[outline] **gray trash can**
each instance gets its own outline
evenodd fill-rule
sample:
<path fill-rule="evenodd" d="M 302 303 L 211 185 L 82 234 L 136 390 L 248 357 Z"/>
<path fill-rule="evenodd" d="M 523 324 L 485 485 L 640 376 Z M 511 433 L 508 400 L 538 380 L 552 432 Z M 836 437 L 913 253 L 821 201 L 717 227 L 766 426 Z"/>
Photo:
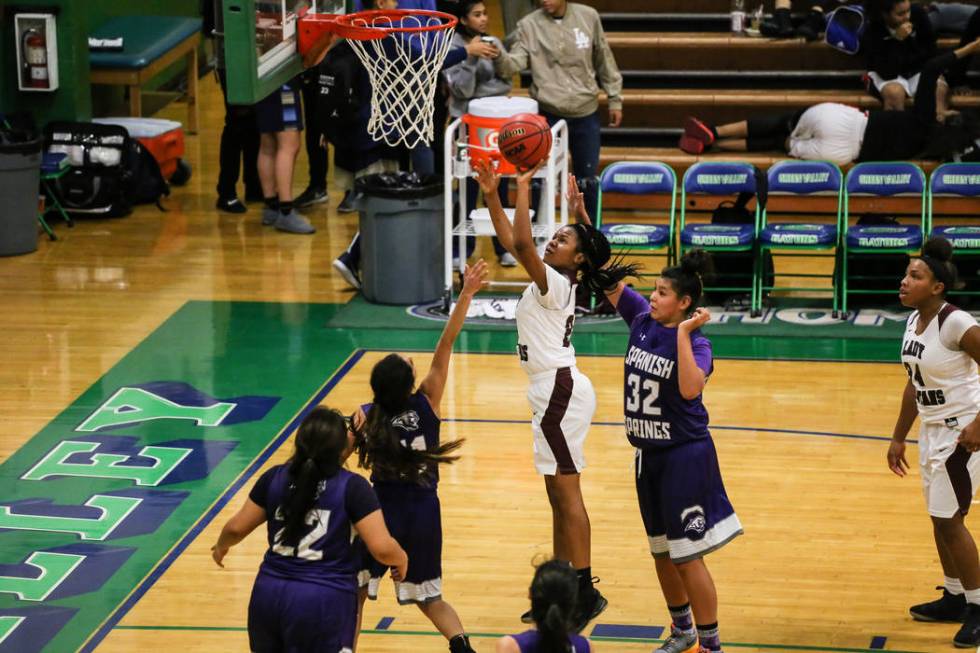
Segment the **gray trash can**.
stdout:
<path fill-rule="evenodd" d="M 17 132 L 0 130 L 0 205 L 3 209 L 0 213 L 0 256 L 20 255 L 36 251 L 38 244 L 38 223 L 37 218 L 42 144 L 43 139 L 36 137 L 17 138 Z"/>
<path fill-rule="evenodd" d="M 356 182 L 360 215 L 362 293 L 367 300 L 376 303 L 402 305 L 425 303 L 439 299 L 443 292 L 442 254 L 444 245 L 443 186 L 441 179 L 435 176 L 418 177 L 415 173 L 401 173 L 370 174 Z"/>

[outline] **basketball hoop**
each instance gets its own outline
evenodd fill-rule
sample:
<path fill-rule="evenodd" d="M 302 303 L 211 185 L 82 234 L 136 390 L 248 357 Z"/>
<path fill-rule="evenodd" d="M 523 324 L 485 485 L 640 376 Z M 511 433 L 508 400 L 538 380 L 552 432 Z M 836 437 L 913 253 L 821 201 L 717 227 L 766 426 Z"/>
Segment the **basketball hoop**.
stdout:
<path fill-rule="evenodd" d="M 368 72 L 372 90 L 371 107 L 368 131 L 375 141 L 382 141 L 391 146 L 404 145 L 410 149 L 421 143 L 431 142 L 434 136 L 433 117 L 435 91 L 440 71 L 452 41 L 452 30 L 458 21 L 454 16 L 441 12 L 422 10 L 372 10 L 343 15 L 308 14 L 299 21 L 299 50 L 304 56 L 326 46 L 331 34 L 347 39 L 357 56 Z"/>

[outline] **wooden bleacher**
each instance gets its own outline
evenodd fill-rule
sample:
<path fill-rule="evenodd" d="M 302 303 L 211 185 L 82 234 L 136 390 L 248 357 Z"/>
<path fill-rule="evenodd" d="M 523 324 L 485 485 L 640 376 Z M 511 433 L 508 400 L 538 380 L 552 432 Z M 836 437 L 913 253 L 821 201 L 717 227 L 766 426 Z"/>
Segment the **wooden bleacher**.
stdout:
<path fill-rule="evenodd" d="M 619 160 L 661 160 L 673 166 L 680 175 L 697 160 L 738 158 L 765 167 L 787 156 L 780 152 L 752 153 L 709 153 L 698 158 L 684 153 L 675 147 L 684 115 L 696 115 L 716 124 L 740 120 L 752 115 L 786 113 L 824 101 L 839 102 L 872 109 L 880 104 L 862 89 L 863 59 L 842 54 L 820 42 L 807 43 L 802 39 L 779 40 L 732 35 L 728 31 L 729 0 L 578 0 L 596 8 L 603 18 L 607 37 L 624 77 L 624 123 L 618 130 L 604 127 L 600 168 Z M 956 107 L 980 107 L 980 94 L 953 98 Z M 953 48 L 958 40 L 946 34 L 940 40 L 941 48 Z M 921 162 L 926 171 L 935 167 L 936 162 Z M 602 98 L 601 110 L 606 123 L 606 101 Z M 772 0 L 764 1 L 767 12 L 772 10 Z"/>

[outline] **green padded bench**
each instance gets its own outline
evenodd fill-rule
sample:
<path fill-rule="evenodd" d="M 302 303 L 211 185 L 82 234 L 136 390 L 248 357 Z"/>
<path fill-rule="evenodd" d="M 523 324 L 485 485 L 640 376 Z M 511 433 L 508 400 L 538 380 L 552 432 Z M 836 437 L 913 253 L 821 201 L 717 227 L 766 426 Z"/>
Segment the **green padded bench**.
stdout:
<path fill-rule="evenodd" d="M 186 127 L 190 134 L 198 131 L 198 52 L 202 23 L 200 18 L 173 16 L 128 16 L 113 18 L 92 32 L 91 37 L 102 39 L 124 37 L 123 49 L 119 51 L 90 51 L 91 79 L 92 84 L 125 85 L 129 90 L 130 115 L 137 117 L 142 115 L 142 85 L 182 58 L 186 57 L 188 85 L 187 90 L 188 116 Z"/>

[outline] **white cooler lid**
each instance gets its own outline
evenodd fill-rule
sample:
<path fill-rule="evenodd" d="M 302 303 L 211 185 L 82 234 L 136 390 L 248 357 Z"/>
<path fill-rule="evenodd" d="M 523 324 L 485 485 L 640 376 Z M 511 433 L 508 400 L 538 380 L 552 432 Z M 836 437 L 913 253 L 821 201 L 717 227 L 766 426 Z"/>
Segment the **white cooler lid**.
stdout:
<path fill-rule="evenodd" d="M 92 122 L 103 124 L 119 125 L 127 129 L 131 137 L 136 138 L 153 138 L 182 127 L 182 123 L 169 120 L 161 119 L 126 117 L 111 117 L 107 118 L 94 118 Z"/>
<path fill-rule="evenodd" d="M 522 113 L 538 114 L 538 104 L 536 100 L 525 97 L 494 96 L 470 100 L 468 107 L 468 113 L 475 116 L 491 118 L 505 118 Z"/>

